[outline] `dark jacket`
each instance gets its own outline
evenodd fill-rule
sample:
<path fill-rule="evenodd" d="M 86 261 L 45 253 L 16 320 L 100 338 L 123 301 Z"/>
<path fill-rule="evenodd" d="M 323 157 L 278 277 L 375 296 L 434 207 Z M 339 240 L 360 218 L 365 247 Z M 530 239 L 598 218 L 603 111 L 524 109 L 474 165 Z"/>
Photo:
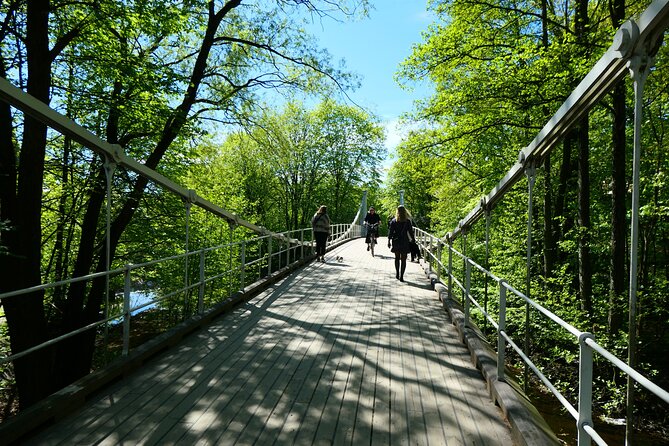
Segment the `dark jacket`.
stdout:
<path fill-rule="evenodd" d="M 381 219 L 379 215 L 377 213 L 371 214 L 372 213 L 367 213 L 363 221 L 371 225 L 376 223 L 380 223 Z"/>
<path fill-rule="evenodd" d="M 414 240 L 414 233 L 412 223 L 408 220 L 399 222 L 394 219 L 390 221 L 389 229 L 389 233 L 388 237 L 392 244 L 391 251 L 395 253 L 410 253 L 410 240 Z"/>

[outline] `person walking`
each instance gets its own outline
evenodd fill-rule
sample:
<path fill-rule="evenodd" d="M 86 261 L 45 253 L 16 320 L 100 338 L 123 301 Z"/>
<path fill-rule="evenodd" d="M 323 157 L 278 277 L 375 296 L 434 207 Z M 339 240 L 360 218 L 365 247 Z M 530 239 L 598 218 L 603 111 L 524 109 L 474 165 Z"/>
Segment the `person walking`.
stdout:
<path fill-rule="evenodd" d="M 328 215 L 326 206 L 322 205 L 314 215 L 311 221 L 313 231 L 316 244 L 316 249 L 317 261 L 325 262 L 324 256 L 326 249 L 326 245 L 327 239 L 330 233 L 330 220 Z"/>
<path fill-rule="evenodd" d="M 391 221 L 389 225 L 388 246 L 395 255 L 395 260 L 396 278 L 404 283 L 404 274 L 406 267 L 407 254 L 410 252 L 410 242 L 414 240 L 413 227 L 411 222 L 409 213 L 403 205 L 397 207 L 395 216 Z"/>

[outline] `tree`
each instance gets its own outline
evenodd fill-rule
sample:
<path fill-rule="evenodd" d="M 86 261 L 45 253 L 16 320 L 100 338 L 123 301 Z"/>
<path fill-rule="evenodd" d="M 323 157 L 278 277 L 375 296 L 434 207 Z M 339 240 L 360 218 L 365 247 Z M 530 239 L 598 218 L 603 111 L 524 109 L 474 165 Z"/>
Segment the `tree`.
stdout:
<path fill-rule="evenodd" d="M 325 169 L 329 194 L 323 197 L 322 203 L 328 202 L 333 216 L 341 218 L 359 205 L 361 189 L 376 190 L 380 183 L 380 165 L 385 157 L 386 151 L 383 145 L 384 132 L 379 124 L 378 119 L 355 107 L 335 103 L 331 100 L 324 100 L 314 112 L 315 123 L 318 130 L 318 143 L 325 151 Z"/>
<path fill-rule="evenodd" d="M 582 309 L 590 318 L 592 315 L 592 274 L 590 254 L 590 233 L 591 229 L 590 214 L 590 170 L 589 153 L 590 149 L 589 138 L 589 117 L 587 113 L 580 121 L 577 131 L 578 151 L 578 202 L 579 246 L 578 250 L 579 258 L 579 291 Z M 584 49 L 589 35 L 588 0 L 580 0 L 576 3 L 575 14 L 575 37 Z M 583 54 L 585 60 L 588 60 L 589 51 L 585 50 Z"/>
<path fill-rule="evenodd" d="M 611 233 L 611 263 L 610 272 L 608 329 L 610 334 L 615 334 L 622 328 L 621 301 L 624 295 L 626 287 L 626 255 L 625 257 L 627 228 L 626 219 L 626 139 L 625 128 L 627 119 L 626 112 L 626 88 L 623 82 L 616 86 L 612 96 L 612 112 L 614 117 L 612 137 L 612 163 L 611 188 L 612 192 Z M 612 29 L 619 29 L 625 17 L 625 0 L 612 0 L 610 4 Z"/>
<path fill-rule="evenodd" d="M 333 221 L 351 221 L 357 211 L 362 190 L 379 187 L 378 170 L 385 151 L 382 145 L 383 132 L 376 119 L 357 108 L 326 100 L 310 110 L 296 101 L 287 103 L 281 113 L 264 112 L 256 121 L 258 126 L 229 135 L 224 144 L 211 155 L 211 165 L 216 166 L 211 189 L 220 190 L 231 176 L 245 186 L 235 192 L 241 202 L 252 204 L 252 209 L 260 210 L 262 224 L 275 229 L 295 229 L 307 227 L 316 208 L 321 204 L 327 204 Z"/>
<path fill-rule="evenodd" d="M 1 102 L 0 148 L 1 154 L 0 177 L 3 183 L 0 191 L 2 220 L 7 221 L 12 228 L 2 235 L 9 252 L 0 257 L 0 269 L 3 274 L 2 291 L 24 288 L 40 283 L 41 249 L 41 204 L 47 131 L 45 125 L 28 116 L 23 119 L 23 134 L 20 140 L 14 137 L 12 126 L 14 119 L 10 106 Z M 17 21 L 25 18 L 24 27 L 25 49 L 12 46 L 20 57 L 26 55 L 26 67 L 8 63 L 8 57 L 3 53 L 0 74 L 6 78 L 10 70 L 17 70 L 21 73 L 27 68 L 26 91 L 37 99 L 49 104 L 51 81 L 51 67 L 55 58 L 77 33 L 73 28 L 70 33 L 58 36 L 50 49 L 48 20 L 51 3 L 47 0 L 39 0 L 23 5 L 19 2 L 11 3 L 7 11 L 7 16 L 14 16 Z M 47 329 L 42 302 L 44 292 L 35 292 L 28 295 L 4 300 L 3 305 L 8 322 L 12 351 L 19 352 L 46 340 Z M 14 363 L 14 370 L 20 385 L 20 399 L 26 406 L 52 390 L 48 380 L 48 356 L 30 355 Z M 2 34 L 3 41 L 9 40 L 11 33 Z M 19 140 L 22 148 L 16 148 Z"/>
<path fill-rule="evenodd" d="M 416 225 L 425 230 L 432 230 L 431 217 L 433 217 L 433 207 L 439 193 L 443 188 L 438 180 L 437 163 L 429 156 L 423 153 L 412 153 L 412 148 L 419 143 L 411 138 L 420 138 L 420 135 L 413 134 L 398 146 L 397 150 L 402 161 L 393 164 L 388 174 L 383 202 L 385 210 L 390 214 L 394 214 L 395 208 L 399 203 L 398 199 L 400 191 L 404 191 L 405 205 L 410 212 Z"/>

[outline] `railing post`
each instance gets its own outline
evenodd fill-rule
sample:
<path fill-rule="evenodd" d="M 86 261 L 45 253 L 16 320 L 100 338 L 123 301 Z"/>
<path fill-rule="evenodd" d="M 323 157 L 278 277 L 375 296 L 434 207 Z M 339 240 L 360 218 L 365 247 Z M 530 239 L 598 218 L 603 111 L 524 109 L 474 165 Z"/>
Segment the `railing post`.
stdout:
<path fill-rule="evenodd" d="M 204 300 L 205 278 L 205 252 L 204 248 L 200 250 L 199 269 L 199 280 L 198 303 L 198 314 L 203 314 L 204 310 Z"/>
<path fill-rule="evenodd" d="M 301 248 L 300 246 L 301 252 L 300 259 L 303 260 L 305 256 L 304 251 L 304 229 L 303 227 L 300 231 L 300 240 Z"/>
<path fill-rule="evenodd" d="M 242 240 L 241 244 L 240 253 L 241 266 L 240 269 L 240 283 L 241 287 L 239 291 L 244 292 L 245 286 L 245 262 L 246 240 Z"/>
<path fill-rule="evenodd" d="M 131 265 L 129 264 L 125 266 L 123 310 L 123 348 L 122 355 L 126 357 L 129 353 L 130 322 L 131 315 L 130 308 L 131 278 Z"/>
<path fill-rule="evenodd" d="M 578 437 L 577 442 L 578 446 L 590 446 L 591 442 L 590 435 L 585 431 L 584 426 L 593 426 L 592 417 L 592 387 L 593 365 L 593 355 L 592 350 L 586 343 L 586 339 L 594 339 L 593 335 L 589 333 L 582 333 L 579 338 L 579 395 L 578 412 L 579 416 L 577 428 L 578 430 Z"/>
<path fill-rule="evenodd" d="M 232 296 L 233 292 L 233 261 L 234 239 L 233 235 L 234 231 L 234 222 L 228 220 L 229 230 L 229 240 L 228 251 L 229 255 L 228 280 L 228 297 Z"/>
<path fill-rule="evenodd" d="M 452 242 L 451 235 L 450 233 L 447 235 L 448 239 L 448 272 L 447 270 L 448 294 L 449 298 L 453 298 L 452 282 Z"/>
<path fill-rule="evenodd" d="M 189 283 L 189 243 L 190 221 L 192 203 L 189 201 L 184 201 L 186 212 L 185 242 L 185 252 L 186 254 L 184 260 L 184 288 L 188 289 Z M 183 319 L 185 320 L 188 316 L 189 308 L 189 298 L 190 290 L 187 290 L 184 297 Z"/>
<path fill-rule="evenodd" d="M 437 239 L 437 265 L 436 263 L 437 271 L 437 281 L 441 281 L 441 271 L 440 264 L 441 260 L 442 248 L 443 244 L 440 239 Z"/>
<path fill-rule="evenodd" d="M 104 313 L 103 317 L 107 319 L 109 315 L 109 305 L 110 281 L 109 272 L 111 264 L 111 223 L 112 181 L 117 165 L 108 155 L 105 159 L 104 167 L 106 183 L 106 212 L 105 216 L 106 220 L 105 227 L 105 269 L 107 273 L 105 277 L 105 296 Z M 105 351 L 108 352 L 108 324 L 105 324 L 104 333 L 104 337 Z"/>
<path fill-rule="evenodd" d="M 636 367 L 637 333 L 637 302 L 638 246 L 640 167 L 642 120 L 643 104 L 643 91 L 648 74 L 654 62 L 654 58 L 647 54 L 633 56 L 627 64 L 633 81 L 635 99 L 634 106 L 633 166 L 632 196 L 631 205 L 630 238 L 629 293 L 628 328 L 628 364 L 632 367 Z M 628 375 L 627 379 L 626 402 L 626 444 L 632 444 L 634 440 L 634 433 L 636 429 L 634 418 L 635 395 L 634 380 Z"/>
<path fill-rule="evenodd" d="M 289 244 L 287 240 L 285 239 L 285 234 L 282 235 L 284 235 L 284 239 L 280 240 L 279 242 L 280 248 L 279 246 L 279 251 L 280 269 L 284 268 L 287 264 L 288 262 L 289 248 Z M 285 265 L 282 261 L 283 254 L 282 251 L 285 251 L 285 256 L 286 260 Z M 283 243 L 285 243 L 285 247 L 284 249 Z"/>
<path fill-rule="evenodd" d="M 272 255 L 273 250 L 272 247 L 273 243 L 273 239 L 271 235 L 269 235 L 267 241 L 268 239 L 268 275 L 269 277 L 272 273 Z"/>
<path fill-rule="evenodd" d="M 312 227 L 311 234 L 311 255 L 315 255 L 316 253 L 315 235 L 314 234 L 313 228 Z"/>
<path fill-rule="evenodd" d="M 466 229 L 467 228 L 463 227 L 461 233 L 462 231 L 462 244 L 463 266 L 463 274 L 466 274 L 467 264 L 467 234 Z M 468 286 L 466 286 L 466 291 L 463 292 L 464 295 L 462 301 L 463 307 L 467 299 L 466 293 L 468 293 Z M 467 321 L 467 315 L 465 315 L 465 321 Z"/>
<path fill-rule="evenodd" d="M 433 250 L 433 246 L 434 236 L 430 235 L 429 240 L 429 248 L 430 252 L 434 252 Z M 428 273 L 431 273 L 432 271 L 432 261 L 428 261 Z"/>
<path fill-rule="evenodd" d="M 290 265 L 291 263 L 291 259 L 292 243 L 290 239 L 290 232 L 287 232 L 286 235 L 286 266 Z"/>
<path fill-rule="evenodd" d="M 467 327 L 469 326 L 470 312 L 470 300 L 469 298 L 471 290 L 470 291 L 471 283 L 471 266 L 469 258 L 465 257 L 465 285 L 464 308 L 465 315 L 464 316 L 464 326 Z"/>
<path fill-rule="evenodd" d="M 505 380 L 505 352 L 506 344 L 504 336 L 505 332 L 506 310 L 506 281 L 500 279 L 499 284 L 499 295 L 500 299 L 499 306 L 499 316 L 497 338 L 497 378 L 499 382 Z"/>

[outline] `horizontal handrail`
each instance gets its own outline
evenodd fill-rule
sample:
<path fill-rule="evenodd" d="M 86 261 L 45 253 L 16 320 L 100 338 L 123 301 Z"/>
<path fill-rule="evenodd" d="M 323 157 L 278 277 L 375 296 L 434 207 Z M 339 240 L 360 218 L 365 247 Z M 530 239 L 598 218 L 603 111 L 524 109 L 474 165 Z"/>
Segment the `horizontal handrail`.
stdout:
<path fill-rule="evenodd" d="M 105 277 L 111 278 L 125 274 L 131 274 L 135 271 L 145 269 L 162 263 L 180 260 L 219 250 L 245 246 L 254 243 L 268 242 L 279 236 L 291 246 L 271 252 L 265 252 L 261 257 L 250 259 L 246 262 L 226 271 L 220 272 L 154 298 L 149 301 L 133 307 L 128 306 L 127 314 L 123 311 L 87 325 L 43 342 L 28 349 L 6 356 L 0 357 L 0 364 L 11 362 L 36 351 L 53 345 L 59 342 L 125 317 L 132 318 L 132 313 L 147 307 L 161 303 L 177 295 L 191 291 L 237 271 L 241 271 L 252 266 L 271 262 L 274 257 L 298 249 L 303 245 L 311 248 L 311 240 L 302 242 L 292 238 L 288 234 L 313 232 L 309 229 L 300 229 L 273 234 L 266 234 L 246 240 L 236 241 L 198 249 L 189 252 L 137 264 L 128 264 L 123 267 L 51 283 L 43 284 L 25 289 L 8 292 L 0 293 L 0 300 L 8 298 L 64 286 L 79 282 Z M 333 224 L 335 239 L 327 242 L 330 247 L 351 239 L 353 224 Z M 293 264 L 303 259 L 296 255 Z M 125 292 L 130 293 L 131 289 Z"/>
<path fill-rule="evenodd" d="M 66 333 L 43 343 L 39 344 L 17 353 L 4 357 L 0 357 L 0 364 L 2 364 L 19 359 L 29 354 L 52 345 L 69 338 L 99 326 L 114 319 L 106 319 L 106 320 L 94 322 L 71 332 Z"/>
<path fill-rule="evenodd" d="M 529 298 L 523 293 L 482 267 L 476 267 L 481 271 L 497 283 L 503 283 L 503 285 L 506 289 L 522 299 L 527 303 L 555 322 L 563 328 L 568 331 L 577 338 L 578 338 L 584 333 L 577 329 L 535 301 Z M 459 257 L 472 265 L 478 265 L 476 262 L 462 254 L 454 248 L 451 247 L 450 250 Z"/>
<path fill-rule="evenodd" d="M 187 189 L 154 170 L 125 154 L 122 146 L 107 142 L 69 118 L 59 113 L 43 102 L 38 100 L 14 85 L 5 78 L 0 77 L 0 99 L 45 124 L 100 155 L 148 179 L 170 191 L 187 202 L 196 205 L 212 214 L 224 219 L 230 224 L 245 227 L 258 234 L 270 235 L 276 238 L 284 238 L 284 236 L 249 222 L 236 214 L 228 211 L 213 203 L 199 196 L 195 190 Z M 299 241 L 289 240 L 294 243 Z"/>
<path fill-rule="evenodd" d="M 416 227 L 416 232 L 424 237 L 417 237 L 417 242 L 428 258 L 435 259 L 431 266 L 441 270 L 447 279 L 463 292 L 463 298 L 474 305 L 494 326 L 499 337 L 503 338 L 505 343 L 511 347 L 546 387 L 560 402 L 575 420 L 579 421 L 579 410 L 573 406 L 514 340 L 510 336 L 498 321 L 493 320 L 491 315 L 479 304 L 472 292 L 456 275 L 455 271 L 448 269 L 438 255 L 441 246 L 447 247 L 451 255 L 458 257 L 463 261 L 473 266 L 478 265 L 474 260 L 456 250 L 449 244 L 434 245 L 420 241 L 425 239 L 434 240 L 438 238 Z M 504 280 L 499 278 L 483 267 L 477 269 L 490 279 L 495 281 L 499 287 L 510 292 L 558 326 L 568 332 L 577 343 L 584 338 L 583 344 L 602 357 L 649 391 L 669 404 L 669 392 L 654 383 L 623 361 L 597 343 L 591 335 L 580 330 L 534 300 L 529 298 Z M 581 426 L 597 444 L 606 444 L 591 425 L 586 424 Z M 592 387 L 592 382 L 586 383 L 578 381 L 579 389 L 584 385 Z M 498 351 L 498 359 L 503 356 L 504 352 Z M 441 280 L 441 284 L 448 289 L 448 285 Z M 469 315 L 465 313 L 465 321 L 469 320 Z M 453 290 L 449 289 L 448 294 L 453 296 Z M 466 310 L 470 306 L 465 304 Z M 500 307 L 500 312 L 505 310 Z M 502 375 L 497 379 L 503 379 Z M 589 401 L 590 407 L 593 402 Z"/>
<path fill-rule="evenodd" d="M 669 393 L 655 384 L 615 356 L 596 342 L 595 340 L 590 338 L 585 341 L 590 347 L 625 373 L 631 376 L 638 383 L 653 393 L 667 403 L 669 403 Z"/>
<path fill-rule="evenodd" d="M 455 240 L 465 229 L 470 227 L 498 202 L 514 184 L 518 182 L 523 176 L 526 164 L 532 160 L 544 158 L 562 141 L 571 129 L 574 123 L 580 119 L 628 73 L 628 63 L 635 57 L 657 50 L 657 44 L 665 30 L 669 25 L 669 0 L 656 0 L 635 20 L 629 20 L 618 30 L 611 45 L 553 116 L 548 121 L 530 144 L 520 151 L 517 161 L 500 181 L 442 240 Z"/>

